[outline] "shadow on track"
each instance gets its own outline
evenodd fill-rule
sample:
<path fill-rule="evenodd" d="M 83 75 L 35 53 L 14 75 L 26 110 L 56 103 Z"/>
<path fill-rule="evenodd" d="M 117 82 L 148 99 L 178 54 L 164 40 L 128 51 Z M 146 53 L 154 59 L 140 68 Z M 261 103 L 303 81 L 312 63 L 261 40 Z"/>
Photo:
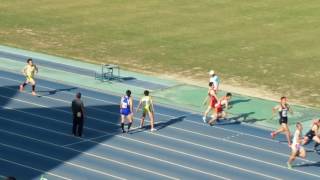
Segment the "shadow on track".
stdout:
<path fill-rule="evenodd" d="M 43 173 L 13 163 L 18 163 L 38 169 L 44 172 L 48 172 L 56 169 L 60 166 L 65 166 L 64 162 L 68 162 L 79 156 L 84 152 L 95 147 L 97 143 L 90 143 L 81 148 L 81 150 L 67 148 L 63 148 L 62 146 L 80 142 L 97 137 L 97 142 L 104 142 L 116 135 L 121 133 L 119 125 L 119 116 L 112 113 L 118 114 L 119 110 L 119 105 L 111 105 L 89 106 L 92 109 L 104 109 L 110 111 L 111 113 L 105 113 L 94 116 L 102 120 L 98 121 L 92 119 L 86 118 L 84 124 L 83 138 L 81 139 L 72 135 L 72 115 L 65 112 L 71 112 L 71 107 L 67 106 L 51 108 L 44 108 L 38 107 L 17 101 L 12 101 L 8 98 L 13 98 L 18 92 L 18 86 L 5 86 L 0 88 L 0 106 L 1 104 L 0 113 L 0 159 L 4 159 L 8 161 L 0 160 L 1 167 L 0 174 L 7 176 L 13 176 L 19 179 L 35 179 L 40 177 Z M 35 98 L 25 93 L 25 101 L 31 101 L 35 103 L 43 101 L 41 98 Z M 88 110 L 87 115 L 93 117 L 91 110 Z M 15 88 L 17 91 L 8 90 L 7 88 Z M 5 106 L 9 106 L 13 109 L 2 108 Z M 29 152 L 39 153 L 40 155 L 33 154 Z M 51 159 L 46 157 L 54 158 L 58 160 Z M 4 164 L 8 165 L 2 166 Z"/>
<path fill-rule="evenodd" d="M 58 92 L 62 92 L 66 91 L 70 92 L 70 91 L 78 89 L 75 87 L 71 87 L 73 88 L 65 88 L 52 90 L 46 91 L 37 91 L 38 97 L 40 97 L 54 95 Z M 44 93 L 46 94 L 43 94 Z"/>

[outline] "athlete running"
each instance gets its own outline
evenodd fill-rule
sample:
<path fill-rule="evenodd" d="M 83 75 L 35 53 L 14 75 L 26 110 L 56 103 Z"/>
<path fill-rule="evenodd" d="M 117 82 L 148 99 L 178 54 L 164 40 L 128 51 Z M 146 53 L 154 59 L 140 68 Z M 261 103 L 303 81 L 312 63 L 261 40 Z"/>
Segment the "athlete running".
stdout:
<path fill-rule="evenodd" d="M 287 102 L 287 98 L 285 97 L 281 97 L 280 102 L 280 104 L 276 106 L 272 109 L 273 111 L 272 119 L 276 113 L 277 110 L 279 114 L 279 120 L 280 128 L 277 130 L 271 133 L 271 137 L 274 139 L 278 133 L 283 132 L 285 133 L 288 143 L 289 147 L 291 146 L 290 133 L 290 131 L 288 125 L 288 113 L 289 111 L 292 115 L 294 113 L 290 107 L 290 106 Z"/>
<path fill-rule="evenodd" d="M 203 103 L 203 105 L 204 105 L 208 104 L 209 101 L 209 104 L 206 110 L 204 113 L 203 118 L 203 122 L 206 123 L 207 123 L 206 119 L 207 115 L 211 109 L 212 113 L 213 116 L 215 113 L 215 105 L 218 101 L 218 98 L 216 94 L 213 86 L 213 82 L 210 82 L 209 84 L 208 97 L 207 95 Z"/>
<path fill-rule="evenodd" d="M 27 84 L 31 83 L 32 87 L 32 95 L 36 96 L 35 89 L 36 83 L 34 79 L 35 74 L 38 73 L 38 69 L 36 65 L 33 62 L 31 58 L 27 60 L 27 64 L 24 68 L 22 72 L 25 77 L 26 77 L 26 81 L 22 84 L 20 86 L 20 91 L 22 92 Z"/>
<path fill-rule="evenodd" d="M 232 97 L 232 94 L 230 93 L 228 93 L 220 99 L 215 105 L 215 113 L 213 117 L 212 115 L 212 119 L 208 122 L 208 124 L 213 125 L 214 125 L 216 121 L 217 121 L 221 118 L 226 118 L 227 114 L 224 110 L 224 109 L 228 109 L 230 106 L 229 107 L 229 102 Z"/>
<path fill-rule="evenodd" d="M 293 139 L 292 140 L 291 150 L 291 154 L 288 160 L 287 165 L 290 170 L 292 167 L 292 163 L 295 159 L 298 156 L 302 158 L 305 158 L 306 156 L 306 152 L 302 144 L 303 139 L 301 138 L 302 130 L 303 128 L 301 123 L 299 122 L 296 123 L 296 128 Z"/>
<path fill-rule="evenodd" d="M 133 120 L 133 98 L 131 96 L 131 92 L 132 91 L 128 90 L 126 91 L 126 95 L 121 98 L 120 105 L 121 124 L 121 128 L 123 133 L 127 132 L 128 133 L 132 124 Z M 128 124 L 128 128 L 126 132 L 124 129 L 124 125 L 125 119 L 127 119 L 129 123 Z"/>
<path fill-rule="evenodd" d="M 142 128 L 143 127 L 145 118 L 147 113 L 150 119 L 150 123 L 151 129 L 149 130 L 153 131 L 157 131 L 156 130 L 154 127 L 154 111 L 153 102 L 151 96 L 149 96 L 149 91 L 147 90 L 145 90 L 144 93 L 145 96 L 141 98 L 141 99 L 137 108 L 137 111 L 135 112 L 138 112 L 142 104 L 142 109 L 143 111 L 140 124 L 140 128 Z"/>
<path fill-rule="evenodd" d="M 318 135 L 318 133 L 320 125 L 320 119 L 316 119 L 318 120 L 314 120 L 311 128 L 306 134 L 304 138 L 304 142 L 303 143 L 304 145 L 309 143 L 309 142 L 313 140 L 315 143 L 314 148 L 315 152 L 317 147 L 320 143 L 320 139 Z"/>

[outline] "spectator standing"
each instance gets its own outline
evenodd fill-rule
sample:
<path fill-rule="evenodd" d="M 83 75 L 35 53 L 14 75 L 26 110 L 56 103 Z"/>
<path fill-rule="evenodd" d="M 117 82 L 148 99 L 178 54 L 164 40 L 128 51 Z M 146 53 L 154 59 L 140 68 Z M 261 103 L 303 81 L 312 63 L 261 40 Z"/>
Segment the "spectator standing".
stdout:
<path fill-rule="evenodd" d="M 209 76 L 210 76 L 209 82 L 212 82 L 213 83 L 213 87 L 216 93 L 217 93 L 219 86 L 220 82 L 220 78 L 219 77 L 214 70 L 210 70 L 209 72 Z"/>
<path fill-rule="evenodd" d="M 72 132 L 74 136 L 77 136 L 82 137 L 83 128 L 84 122 L 84 113 L 85 115 L 84 105 L 81 99 L 81 94 L 80 92 L 76 94 L 76 98 L 72 101 L 72 105 L 71 105 L 73 116 L 73 125 Z"/>

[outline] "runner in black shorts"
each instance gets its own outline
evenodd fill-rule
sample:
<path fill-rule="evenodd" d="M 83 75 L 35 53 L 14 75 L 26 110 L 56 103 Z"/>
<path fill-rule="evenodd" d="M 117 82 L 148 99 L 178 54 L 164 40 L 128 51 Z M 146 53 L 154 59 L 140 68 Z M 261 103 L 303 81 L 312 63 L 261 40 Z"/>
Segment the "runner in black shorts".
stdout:
<path fill-rule="evenodd" d="M 294 113 L 287 102 L 287 98 L 285 97 L 281 97 L 280 102 L 280 104 L 274 107 L 273 110 L 273 118 L 277 110 L 279 114 L 279 120 L 280 128 L 277 130 L 271 133 L 272 138 L 276 138 L 275 137 L 278 133 L 283 132 L 287 135 L 286 136 L 288 143 L 289 147 L 291 146 L 290 131 L 288 125 L 288 113 L 289 111 L 292 115 Z"/>
<path fill-rule="evenodd" d="M 313 121 L 312 127 L 306 134 L 304 138 L 304 142 L 303 143 L 304 145 L 309 143 L 309 142 L 313 140 L 315 143 L 314 149 L 316 150 L 316 148 L 320 143 L 320 139 L 318 135 L 318 131 L 320 126 L 320 119 L 318 119 Z"/>

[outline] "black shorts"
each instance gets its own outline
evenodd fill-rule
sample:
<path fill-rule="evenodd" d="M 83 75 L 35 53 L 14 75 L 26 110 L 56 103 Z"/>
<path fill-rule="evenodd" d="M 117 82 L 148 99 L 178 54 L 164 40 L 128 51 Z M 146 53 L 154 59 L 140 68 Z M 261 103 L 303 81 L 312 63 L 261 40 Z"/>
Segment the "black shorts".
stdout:
<path fill-rule="evenodd" d="M 315 132 L 311 130 L 309 131 L 308 132 L 305 136 L 308 137 L 309 141 L 312 140 L 315 135 Z"/>
<path fill-rule="evenodd" d="M 288 117 L 282 117 L 279 119 L 279 123 L 280 125 L 284 123 L 287 124 L 288 122 Z"/>

